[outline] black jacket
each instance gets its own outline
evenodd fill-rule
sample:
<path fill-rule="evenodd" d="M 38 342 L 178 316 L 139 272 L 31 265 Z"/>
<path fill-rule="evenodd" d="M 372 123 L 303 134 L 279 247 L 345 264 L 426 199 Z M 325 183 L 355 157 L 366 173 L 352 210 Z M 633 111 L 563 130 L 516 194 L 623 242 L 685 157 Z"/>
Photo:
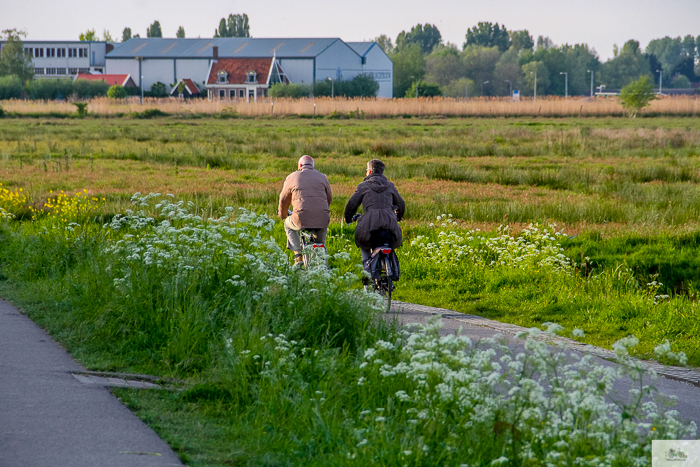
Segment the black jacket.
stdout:
<path fill-rule="evenodd" d="M 366 249 L 371 249 L 370 238 L 371 232 L 381 229 L 389 230 L 392 234 L 393 240 L 390 246 L 395 249 L 402 245 L 402 233 L 397 221 L 403 217 L 405 210 L 405 203 L 392 183 L 387 180 L 383 175 L 371 174 L 360 183 L 348 202 L 345 209 L 344 216 L 347 223 L 352 223 L 352 218 L 361 204 L 364 209 L 364 214 L 359 220 L 355 232 L 355 242 L 358 247 Z M 394 211 L 394 205 L 396 209 L 396 215 Z"/>

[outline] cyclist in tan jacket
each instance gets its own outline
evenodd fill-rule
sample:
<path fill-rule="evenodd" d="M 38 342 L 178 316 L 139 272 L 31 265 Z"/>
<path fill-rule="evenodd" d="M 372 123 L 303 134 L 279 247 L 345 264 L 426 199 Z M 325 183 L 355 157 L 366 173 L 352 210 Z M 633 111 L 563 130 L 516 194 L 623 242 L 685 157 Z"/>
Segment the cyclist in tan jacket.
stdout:
<path fill-rule="evenodd" d="M 330 217 L 330 205 L 332 201 L 332 191 L 326 175 L 314 169 L 314 159 L 307 155 L 303 155 L 298 162 L 298 170 L 290 174 L 285 181 L 283 188 L 280 194 L 278 212 L 279 217 L 284 220 L 284 225 L 287 237 L 287 248 L 294 251 L 295 264 L 302 262 L 302 255 L 299 234 L 299 230 L 310 230 L 316 237 L 318 242 L 325 243 Z M 288 217 L 288 210 L 291 203 L 293 214 Z"/>

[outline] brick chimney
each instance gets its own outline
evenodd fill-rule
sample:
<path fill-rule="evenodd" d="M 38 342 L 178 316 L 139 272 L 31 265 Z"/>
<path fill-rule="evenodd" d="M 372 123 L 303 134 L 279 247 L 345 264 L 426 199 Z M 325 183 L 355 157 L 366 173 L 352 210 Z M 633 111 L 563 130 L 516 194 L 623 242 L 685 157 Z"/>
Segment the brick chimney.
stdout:
<path fill-rule="evenodd" d="M 218 60 L 218 50 L 219 50 L 218 46 L 213 46 L 213 60 Z"/>

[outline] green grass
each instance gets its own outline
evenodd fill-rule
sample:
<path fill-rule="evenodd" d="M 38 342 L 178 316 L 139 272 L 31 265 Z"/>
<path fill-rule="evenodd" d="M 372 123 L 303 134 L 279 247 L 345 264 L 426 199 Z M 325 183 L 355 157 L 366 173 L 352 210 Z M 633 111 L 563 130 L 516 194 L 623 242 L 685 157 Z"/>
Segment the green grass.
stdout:
<path fill-rule="evenodd" d="M 282 182 L 301 154 L 311 154 L 329 178 L 335 192 L 329 250 L 349 256 L 331 262 L 338 274 L 353 273 L 360 256 L 352 241 L 353 228 L 339 223 L 345 202 L 363 175 L 366 159 L 380 156 L 408 205 L 396 299 L 458 310 L 529 327 L 551 322 L 586 331 L 582 341 L 607 347 L 630 334 L 641 338 L 635 355 L 652 358 L 655 345 L 668 338 L 674 351 L 686 351 L 691 365 L 700 366 L 700 318 L 697 291 L 700 287 L 698 174 L 700 170 L 700 123 L 689 119 L 601 120 L 538 120 L 534 126 L 507 119 L 452 119 L 347 121 L 178 119 L 171 117 L 151 120 L 0 120 L 0 182 L 9 190 L 22 188 L 30 197 L 16 219 L 0 227 L 0 295 L 14 301 L 89 368 L 180 376 L 189 382 L 184 393 L 114 391 L 191 465 L 345 465 L 353 452 L 360 463 L 426 465 L 449 462 L 449 448 L 431 446 L 446 457 L 407 459 L 398 446 L 420 445 L 418 439 L 440 440 L 459 429 L 411 431 L 405 416 L 392 411 L 391 431 L 376 431 L 369 457 L 362 457 L 352 427 L 365 426 L 356 416 L 368 407 L 394 411 L 394 393 L 403 386 L 375 378 L 371 391 L 357 388 L 363 351 L 378 340 L 395 338 L 393 329 L 378 324 L 368 304 L 354 295 L 360 283 L 283 274 L 284 278 L 255 273 L 226 253 L 228 247 L 205 236 L 192 243 L 179 243 L 171 252 L 191 252 L 162 269 L 129 259 L 127 249 L 107 254 L 104 247 L 128 240 L 129 249 L 147 238 L 135 227 L 113 232 L 100 227 L 130 207 L 133 191 L 169 193 L 192 203 L 191 212 L 207 217 L 223 215 L 225 206 L 247 207 L 273 216 Z M 410 243 L 422 235 L 436 242 L 441 228 L 428 225 L 445 212 L 460 220 L 460 227 L 443 229 L 461 235 L 478 227 L 493 239 L 497 225 L 511 223 L 516 237 L 528 222 L 557 222 L 572 238 L 560 238 L 566 257 L 580 264 L 564 272 L 533 262 L 520 269 L 461 259 L 441 264 Z M 301 365 L 289 369 L 290 379 L 269 375 L 237 355 L 247 350 L 281 361 L 260 339 L 269 333 L 284 334 L 322 352 L 318 367 Z M 72 232 L 66 222 L 44 216 L 31 223 L 29 205 L 39 209 L 56 191 L 85 189 L 106 201 L 96 212 L 72 219 L 84 226 Z M 249 230 L 242 249 L 278 261 L 265 242 L 270 235 L 278 246 L 284 243 L 280 223 L 259 238 Z M 480 440 L 484 463 L 518 439 L 491 440 L 498 424 L 479 429 L 490 438 Z M 231 290 L 225 281 L 235 275 L 243 276 L 248 286 Z M 318 409 L 316 391 L 334 403 Z M 169 217 L 149 206 L 146 212 L 160 221 Z M 198 265 L 191 274 L 181 265 Z M 322 291 L 311 300 L 309 289 Z M 386 356 L 396 364 L 401 355 Z M 477 441 L 466 436 L 464 446 Z"/>

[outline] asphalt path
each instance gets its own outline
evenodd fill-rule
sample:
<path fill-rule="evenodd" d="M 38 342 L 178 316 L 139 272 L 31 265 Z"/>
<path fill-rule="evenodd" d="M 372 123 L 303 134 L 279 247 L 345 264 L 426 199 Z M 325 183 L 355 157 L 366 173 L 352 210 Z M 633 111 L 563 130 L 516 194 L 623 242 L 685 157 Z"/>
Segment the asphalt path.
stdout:
<path fill-rule="evenodd" d="M 140 467 L 183 466 L 178 457 L 163 440 L 140 420 L 103 386 L 82 383 L 70 373 L 85 370 L 44 331 L 9 303 L 0 300 L 0 467 Z"/>
<path fill-rule="evenodd" d="M 397 320 L 399 324 L 404 325 L 415 323 L 426 325 L 431 317 L 440 316 L 444 326 L 441 332 L 443 335 L 454 334 L 465 335 L 473 341 L 478 341 L 498 335 L 502 337 L 509 348 L 516 353 L 524 350 L 523 341 L 512 334 L 489 327 L 467 324 L 449 316 L 460 317 L 459 313 L 441 309 L 399 303 L 394 303 L 390 312 L 385 314 L 385 318 L 389 320 Z M 680 414 L 680 418 L 688 422 L 694 421 L 700 428 L 700 387 L 690 383 L 669 379 L 662 376 L 653 381 L 649 378 L 644 379 L 645 384 L 652 384 L 660 393 L 670 396 L 675 396 L 679 399 L 675 407 Z M 622 379 L 613 386 L 613 392 L 619 394 L 618 402 L 625 400 L 631 385 L 630 381 Z M 611 366 L 618 365 L 604 358 L 594 357 L 600 365 Z M 512 329 L 517 327 L 510 325 L 505 326 Z M 575 350 L 568 350 L 568 352 L 578 352 Z"/>

